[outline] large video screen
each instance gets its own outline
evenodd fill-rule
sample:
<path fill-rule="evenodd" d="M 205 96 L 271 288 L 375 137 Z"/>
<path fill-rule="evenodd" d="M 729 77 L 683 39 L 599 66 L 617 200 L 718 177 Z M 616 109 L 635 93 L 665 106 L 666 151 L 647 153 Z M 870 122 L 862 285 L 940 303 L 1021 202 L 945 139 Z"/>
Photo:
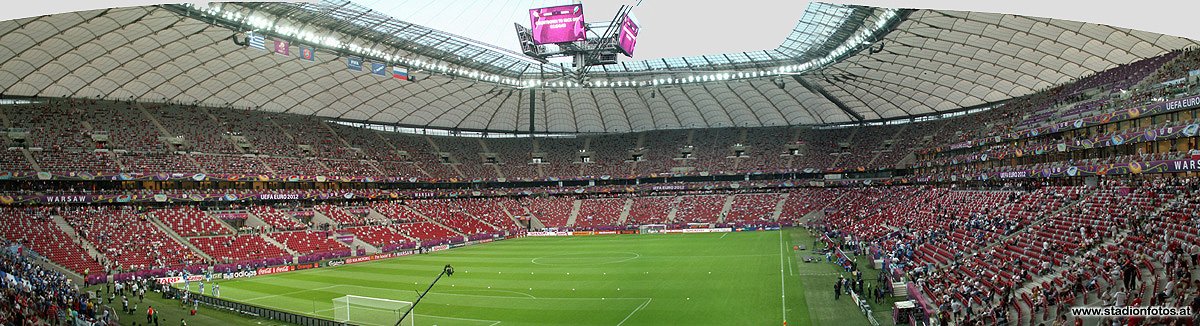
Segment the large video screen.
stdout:
<path fill-rule="evenodd" d="M 634 49 L 636 45 L 639 28 L 632 18 L 632 14 L 627 16 L 621 25 L 618 41 L 619 49 L 626 55 L 632 57 Z"/>
<path fill-rule="evenodd" d="M 534 43 L 541 44 L 572 42 L 585 40 L 585 22 L 581 4 L 566 5 L 534 9 L 530 9 L 531 26 Z"/>

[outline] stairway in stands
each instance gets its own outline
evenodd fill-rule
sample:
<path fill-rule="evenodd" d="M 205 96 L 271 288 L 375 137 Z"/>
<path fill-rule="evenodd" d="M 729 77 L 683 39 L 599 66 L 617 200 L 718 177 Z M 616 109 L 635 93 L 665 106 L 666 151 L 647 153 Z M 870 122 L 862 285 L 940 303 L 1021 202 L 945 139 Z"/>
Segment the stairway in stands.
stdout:
<path fill-rule="evenodd" d="M 182 244 L 195 253 L 206 260 L 211 261 L 212 257 L 175 232 L 171 228 L 166 225 L 153 214 L 146 213 L 145 216 L 147 220 L 157 227 L 172 239 Z"/>
<path fill-rule="evenodd" d="M 72 242 L 78 243 L 83 248 L 87 251 L 88 255 L 95 258 L 99 258 L 103 261 L 108 260 L 101 252 L 96 249 L 95 245 L 91 243 L 86 239 L 80 237 L 75 229 L 60 215 L 51 215 L 53 222 L 57 226 L 71 238 Z"/>

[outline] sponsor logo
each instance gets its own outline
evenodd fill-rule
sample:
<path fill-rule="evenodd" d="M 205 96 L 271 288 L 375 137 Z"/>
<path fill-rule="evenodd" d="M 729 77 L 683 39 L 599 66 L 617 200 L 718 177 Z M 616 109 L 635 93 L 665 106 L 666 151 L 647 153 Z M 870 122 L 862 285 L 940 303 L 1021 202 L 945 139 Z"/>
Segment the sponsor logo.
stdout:
<path fill-rule="evenodd" d="M 535 232 L 528 232 L 527 235 L 530 236 L 569 236 L 570 232 L 559 231 L 555 232 L 533 231 Z"/>
<path fill-rule="evenodd" d="M 300 194 L 260 194 L 258 198 L 265 200 L 296 200 L 300 199 Z"/>
<path fill-rule="evenodd" d="M 225 279 L 229 279 L 247 277 L 252 277 L 257 275 L 257 271 L 239 271 L 241 272 L 227 273 L 223 274 L 223 278 Z"/>
<path fill-rule="evenodd" d="M 326 266 L 329 267 L 340 266 L 345 264 L 345 261 L 341 260 L 334 260 L 326 262 Z"/>
<path fill-rule="evenodd" d="M 294 266 L 287 265 L 283 266 L 279 266 L 273 267 L 261 268 L 257 270 L 257 275 L 266 275 L 287 272 L 293 270 Z"/>
<path fill-rule="evenodd" d="M 1028 176 L 1028 171 L 1012 171 L 1010 172 L 1001 172 L 999 175 L 1000 178 L 1024 178 Z"/>
<path fill-rule="evenodd" d="M 182 283 L 185 281 L 184 277 L 162 277 L 155 280 L 160 284 L 171 284 Z M 205 279 L 204 275 L 190 275 L 185 279 L 188 281 L 201 281 Z"/>

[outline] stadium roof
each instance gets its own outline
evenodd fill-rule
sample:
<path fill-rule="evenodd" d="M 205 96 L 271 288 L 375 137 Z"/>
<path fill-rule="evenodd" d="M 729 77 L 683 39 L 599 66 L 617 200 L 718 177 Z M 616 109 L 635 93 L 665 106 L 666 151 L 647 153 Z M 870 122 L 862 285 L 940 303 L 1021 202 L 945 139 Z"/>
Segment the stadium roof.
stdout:
<path fill-rule="evenodd" d="M 1196 44 L 1189 39 L 1089 23 L 1001 14 L 930 10 L 903 10 L 815 3 L 809 7 L 786 41 L 774 50 L 631 62 L 592 69 L 583 83 L 561 77 L 570 67 L 539 64 L 503 47 L 396 19 L 352 2 L 324 2 L 294 4 L 226 3 L 151 6 L 83 11 L 0 22 L 0 89 L 5 95 L 125 98 L 248 107 L 350 120 L 421 127 L 503 131 L 528 131 L 529 89 L 536 89 L 534 127 L 538 132 L 620 132 L 672 128 L 830 124 L 931 114 L 1018 97 L 1092 73 Z M 347 56 L 406 68 L 418 81 L 407 81 L 347 69 Z M 275 39 L 292 42 L 287 56 L 236 44 L 248 30 L 266 36 L 267 50 Z M 317 48 L 313 62 L 296 57 L 301 43 Z"/>

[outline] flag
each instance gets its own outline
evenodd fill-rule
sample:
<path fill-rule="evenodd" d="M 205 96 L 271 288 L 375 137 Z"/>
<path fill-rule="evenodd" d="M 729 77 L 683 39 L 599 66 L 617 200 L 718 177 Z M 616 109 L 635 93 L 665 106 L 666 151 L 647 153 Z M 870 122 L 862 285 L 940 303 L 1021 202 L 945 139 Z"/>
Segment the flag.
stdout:
<path fill-rule="evenodd" d="M 278 54 L 286 56 L 289 55 L 289 42 L 284 40 L 274 40 L 274 52 Z"/>
<path fill-rule="evenodd" d="M 261 49 L 265 50 L 265 38 L 263 35 L 252 32 L 248 34 L 248 40 L 249 46 L 254 48 Z"/>
<path fill-rule="evenodd" d="M 385 73 L 386 65 L 384 65 L 386 64 L 373 62 L 372 64 L 371 62 L 371 73 L 376 75 L 385 76 L 386 76 L 386 71 Z"/>
<path fill-rule="evenodd" d="M 406 68 L 401 67 L 397 66 L 393 66 L 393 77 L 397 79 L 404 80 L 409 80 L 409 75 L 406 69 Z"/>
<path fill-rule="evenodd" d="M 347 60 L 348 69 L 350 70 L 357 71 L 361 71 L 362 67 L 362 58 L 358 57 L 348 57 Z"/>
<path fill-rule="evenodd" d="M 302 59 L 309 61 L 315 61 L 315 51 L 313 48 L 304 46 L 299 46 L 300 51 L 299 56 Z"/>

